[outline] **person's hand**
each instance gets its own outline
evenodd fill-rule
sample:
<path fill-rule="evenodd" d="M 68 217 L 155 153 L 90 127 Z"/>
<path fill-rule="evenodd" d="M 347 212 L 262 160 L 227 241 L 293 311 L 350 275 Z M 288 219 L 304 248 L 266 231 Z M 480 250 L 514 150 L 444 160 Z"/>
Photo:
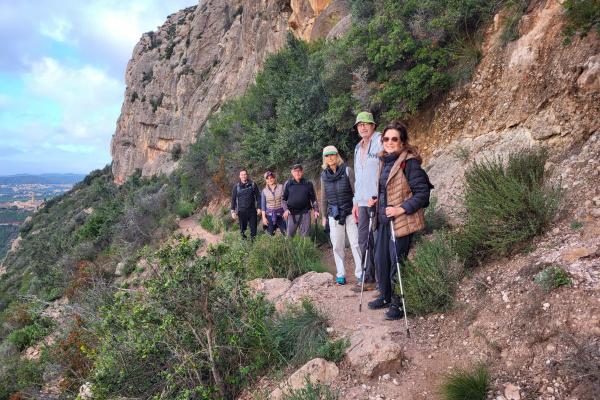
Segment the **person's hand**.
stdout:
<path fill-rule="evenodd" d="M 358 205 L 356 204 L 354 204 L 352 210 L 352 214 L 354 218 L 356 224 L 357 223 L 358 225 L 359 220 L 358 209 Z"/>
<path fill-rule="evenodd" d="M 316 221 L 317 220 L 319 216 L 320 215 L 318 211 L 314 211 L 314 216 Z"/>
<path fill-rule="evenodd" d="M 236 212 L 232 210 L 231 212 L 231 216 L 233 220 L 236 220 L 237 216 Z"/>
<path fill-rule="evenodd" d="M 268 226 L 268 222 L 267 218 L 263 215 L 262 220 L 263 225 L 264 225 Z"/>
<path fill-rule="evenodd" d="M 322 217 L 322 225 L 325 227 L 327 223 L 327 219 L 326 217 Z"/>
<path fill-rule="evenodd" d="M 284 219 L 287 220 L 289 215 L 289 210 L 285 210 L 287 211 L 284 211 L 283 216 Z"/>
<path fill-rule="evenodd" d="M 369 199 L 368 203 L 368 207 L 372 207 L 377 203 L 377 199 Z"/>
<path fill-rule="evenodd" d="M 386 207 L 385 212 L 387 217 L 390 218 L 396 217 L 401 215 L 404 214 L 405 214 L 405 210 L 401 207 Z"/>
<path fill-rule="evenodd" d="M 261 216 L 262 215 L 262 211 L 259 209 L 257 209 L 257 216 Z"/>

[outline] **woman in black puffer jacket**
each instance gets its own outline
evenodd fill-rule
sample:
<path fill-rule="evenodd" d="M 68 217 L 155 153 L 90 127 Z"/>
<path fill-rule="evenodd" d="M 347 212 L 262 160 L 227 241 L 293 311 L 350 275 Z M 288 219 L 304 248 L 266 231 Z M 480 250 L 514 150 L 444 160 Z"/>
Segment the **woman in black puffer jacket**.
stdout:
<path fill-rule="evenodd" d="M 361 266 L 360 248 L 358 242 L 358 227 L 352 214 L 354 187 L 354 174 L 351 168 L 346 165 L 334 146 L 328 146 L 323 149 L 323 161 L 321 177 L 321 209 L 324 214 L 322 221 L 323 226 L 330 225 L 330 235 L 337 272 L 336 277 L 336 283 L 342 285 L 346 284 L 344 261 L 345 237 L 348 236 L 355 265 L 354 273 L 357 279 L 361 278 L 362 271 Z"/>

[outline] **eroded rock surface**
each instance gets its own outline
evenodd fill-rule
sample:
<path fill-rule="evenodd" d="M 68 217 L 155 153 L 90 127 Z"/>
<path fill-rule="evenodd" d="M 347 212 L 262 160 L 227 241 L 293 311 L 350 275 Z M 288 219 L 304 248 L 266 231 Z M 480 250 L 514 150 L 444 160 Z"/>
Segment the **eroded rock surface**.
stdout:
<path fill-rule="evenodd" d="M 395 365 L 399 365 L 401 361 L 402 348 L 400 342 L 401 336 L 399 332 L 387 326 L 381 326 L 363 325 L 351 336 L 350 340 L 351 344 L 347 353 L 347 357 L 350 364 L 362 374 L 367 377 L 371 377 Z"/>

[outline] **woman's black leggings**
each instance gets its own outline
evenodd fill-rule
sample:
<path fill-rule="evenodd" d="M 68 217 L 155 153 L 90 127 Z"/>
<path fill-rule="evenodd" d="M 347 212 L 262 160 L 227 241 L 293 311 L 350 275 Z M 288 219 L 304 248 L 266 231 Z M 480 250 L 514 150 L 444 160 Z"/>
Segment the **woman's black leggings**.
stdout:
<path fill-rule="evenodd" d="M 391 227 L 388 219 L 380 216 L 378 222 L 378 227 L 375 239 L 375 262 L 379 288 L 381 296 L 388 302 L 392 302 L 393 305 L 400 306 L 400 299 L 394 292 L 394 287 L 397 283 L 396 250 L 401 267 L 408 255 L 413 234 L 396 238 L 396 248 L 395 250 L 391 238 Z"/>

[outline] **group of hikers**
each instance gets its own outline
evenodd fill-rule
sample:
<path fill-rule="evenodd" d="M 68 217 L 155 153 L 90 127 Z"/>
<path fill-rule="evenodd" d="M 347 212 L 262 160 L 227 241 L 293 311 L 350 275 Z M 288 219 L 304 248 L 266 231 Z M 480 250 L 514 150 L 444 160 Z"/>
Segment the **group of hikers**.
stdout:
<path fill-rule="evenodd" d="M 373 115 L 368 112 L 359 112 L 354 127 L 361 138 L 354 151 L 354 170 L 347 165 L 334 145 L 326 146 L 322 152 L 321 192 L 318 202 L 313 184 L 305 178 L 303 166 L 297 163 L 291 167 L 291 178 L 283 184 L 277 182 L 276 175 L 270 171 L 263 173 L 266 184 L 262 190 L 250 179 L 246 170 L 240 170 L 239 181 L 233 187 L 231 198 L 231 217 L 238 220 L 242 237 L 246 238 L 246 231 L 249 226 L 251 239 L 256 236 L 258 218 L 261 218 L 266 231 L 273 236 L 278 228 L 283 235 L 293 236 L 298 232 L 301 237 L 308 237 L 311 221 L 311 210 L 317 222 L 322 211 L 321 224 L 328 228 L 336 267 L 336 285 L 346 285 L 344 259 L 346 236 L 349 242 L 355 266 L 354 273 L 358 283 L 352 290 L 357 292 L 379 290 L 379 295 L 367 305 L 371 309 L 387 309 L 384 319 L 393 320 L 403 318 L 404 310 L 400 297 L 393 291 L 398 278 L 397 268 L 408 255 L 414 233 L 424 228 L 424 208 L 428 206 L 430 191 L 433 187 L 421 165 L 422 160 L 416 148 L 410 145 L 406 126 L 396 120 L 377 133 Z"/>

